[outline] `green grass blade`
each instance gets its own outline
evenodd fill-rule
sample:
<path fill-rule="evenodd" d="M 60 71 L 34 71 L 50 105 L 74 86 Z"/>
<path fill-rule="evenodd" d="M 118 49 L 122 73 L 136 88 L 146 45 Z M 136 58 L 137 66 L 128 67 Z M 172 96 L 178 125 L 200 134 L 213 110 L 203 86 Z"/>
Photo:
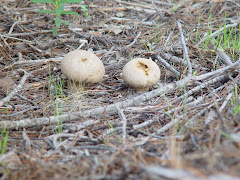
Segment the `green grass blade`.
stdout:
<path fill-rule="evenodd" d="M 9 131 L 5 129 L 7 128 L 5 126 L 2 130 L 1 134 L 1 138 L 3 138 L 3 142 L 0 138 L 0 147 L 1 155 L 3 155 L 5 153 L 7 144 L 8 137 Z"/>
<path fill-rule="evenodd" d="M 56 36 L 57 34 L 58 28 L 56 27 L 54 27 L 52 32 L 53 36 Z"/>
<path fill-rule="evenodd" d="M 54 4 L 55 3 L 51 0 L 31 0 L 32 3 L 50 3 Z"/>
<path fill-rule="evenodd" d="M 9 132 L 8 129 L 5 133 L 5 135 L 2 148 L 1 155 L 3 155 L 4 154 L 6 150 L 8 137 Z"/>
<path fill-rule="evenodd" d="M 59 17 L 64 11 L 64 4 L 60 5 L 62 6 L 59 6 L 58 10 L 57 8 L 56 11 L 56 15 Z"/>
<path fill-rule="evenodd" d="M 49 10 L 40 10 L 36 11 L 39 13 L 43 13 L 56 14 L 56 12 Z"/>
<path fill-rule="evenodd" d="M 67 21 L 62 21 L 60 22 L 66 25 L 71 26 L 72 24 Z"/>
<path fill-rule="evenodd" d="M 197 29 L 196 32 L 195 41 L 197 44 L 198 36 L 199 29 L 200 23 L 200 17 L 199 15 L 198 22 Z"/>
<path fill-rule="evenodd" d="M 79 3 L 83 1 L 81 0 L 62 0 L 60 3 L 60 4 L 65 3 Z"/>
<path fill-rule="evenodd" d="M 75 15 L 79 16 L 79 14 L 75 12 L 71 11 L 64 11 L 60 13 L 63 14 Z"/>
<path fill-rule="evenodd" d="M 55 20 L 55 24 L 57 28 L 59 28 L 61 24 L 61 22 L 60 18 L 56 17 Z"/>
<path fill-rule="evenodd" d="M 87 7 L 85 5 L 81 5 L 81 10 L 85 12 L 86 11 L 88 11 Z"/>

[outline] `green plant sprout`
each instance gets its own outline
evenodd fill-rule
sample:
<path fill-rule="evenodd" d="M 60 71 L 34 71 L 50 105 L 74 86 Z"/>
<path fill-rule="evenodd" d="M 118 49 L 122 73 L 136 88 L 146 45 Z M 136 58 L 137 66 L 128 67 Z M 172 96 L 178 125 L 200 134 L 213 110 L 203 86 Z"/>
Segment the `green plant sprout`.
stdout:
<path fill-rule="evenodd" d="M 219 134 L 230 140 L 235 141 L 234 138 L 230 137 L 232 136 L 227 133 L 221 130 L 219 130 Z"/>
<path fill-rule="evenodd" d="M 211 37 L 209 36 L 213 33 L 212 26 L 212 13 L 210 13 L 209 22 L 210 20 L 210 29 L 207 33 L 207 40 L 204 42 L 203 47 L 204 49 L 208 49 L 212 52 L 216 53 L 216 49 L 220 48 L 226 52 L 231 55 L 232 59 L 238 59 L 240 50 L 240 40 L 239 42 L 240 36 L 240 25 L 237 27 L 235 27 L 227 28 L 226 20 L 227 18 L 225 12 L 225 22 L 219 26 L 218 31 L 218 35 L 215 37 Z M 198 38 L 196 33 L 196 35 L 196 41 Z M 199 39 L 201 39 L 200 36 Z"/>
<path fill-rule="evenodd" d="M 133 59 L 132 54 L 132 52 L 130 52 L 129 55 L 130 60 L 132 60 Z"/>
<path fill-rule="evenodd" d="M 62 100 L 65 96 L 63 90 L 63 81 L 59 80 L 61 81 L 58 83 L 53 78 L 51 74 L 51 69 L 49 65 L 49 86 L 50 100 L 52 103 L 51 96 L 52 92 L 51 91 L 51 87 L 50 87 L 52 82 L 53 82 L 55 91 L 55 98 L 56 96 L 55 105 L 55 112 L 57 117 L 58 127 L 58 133 L 61 133 L 62 131 L 62 117 L 60 120 L 59 116 L 63 114 L 63 101 L 61 101 L 60 106 L 61 106 L 59 111 L 59 102 L 58 97 Z"/>
<path fill-rule="evenodd" d="M 148 52 L 151 52 L 152 51 L 151 44 L 150 42 L 146 43 L 143 41 L 142 42 L 146 48 Z"/>
<path fill-rule="evenodd" d="M 159 40 L 157 39 L 159 27 L 159 23 L 157 26 L 157 27 L 154 37 L 154 43 L 158 43 Z"/>
<path fill-rule="evenodd" d="M 235 85 L 234 95 L 231 99 L 231 103 L 233 107 L 233 111 L 235 115 L 236 114 L 240 113 L 240 102 L 239 104 L 240 99 L 238 97 L 238 88 L 236 84 Z"/>
<path fill-rule="evenodd" d="M 172 121 L 174 121 L 175 126 L 176 124 L 177 130 L 181 135 L 182 133 L 182 129 L 181 125 L 179 121 L 175 121 L 174 117 L 171 115 L 170 114 L 167 110 L 164 109 L 162 110 L 164 114 L 165 113 L 171 120 Z M 168 106 L 172 109 L 174 108 L 171 103 L 171 102 L 168 98 L 164 93 L 161 93 L 164 99 L 168 102 L 165 103 L 169 105 Z"/>
<path fill-rule="evenodd" d="M 141 41 L 144 45 L 149 53 L 150 52 L 154 49 L 151 48 L 158 43 L 159 43 L 160 40 L 162 43 L 162 39 L 164 35 L 158 36 L 159 35 L 158 30 L 159 32 L 159 26 L 160 28 L 159 23 L 156 28 L 156 30 L 152 41 L 144 40 Z"/>
<path fill-rule="evenodd" d="M 52 14 L 56 15 L 55 20 L 55 27 L 53 28 L 53 32 L 52 32 L 55 37 L 57 33 L 57 32 L 61 25 L 61 24 L 70 25 L 72 24 L 67 21 L 62 20 L 61 21 L 60 16 L 66 14 L 70 15 L 74 15 L 78 16 L 80 15 L 76 12 L 72 11 L 65 11 L 64 8 L 65 4 L 68 3 L 79 3 L 83 1 L 81 0 L 31 0 L 32 3 L 49 3 L 54 5 L 55 7 L 55 11 L 50 10 L 46 9 L 39 10 L 36 12 L 41 13 L 45 13 Z M 85 6 L 81 6 L 81 8 L 84 12 L 86 16 L 87 7 Z M 88 16 L 88 13 L 87 14 Z"/>
<path fill-rule="evenodd" d="M 196 76 L 197 72 L 198 71 L 193 71 L 193 77 Z"/>
<path fill-rule="evenodd" d="M 58 93 L 60 93 L 60 99 L 63 99 L 63 94 L 64 96 L 62 88 L 63 87 L 63 83 L 61 80 L 59 85 L 58 86 L 54 80 L 55 91 L 56 101 L 56 111 L 58 126 L 58 133 L 62 133 L 62 117 L 60 120 L 59 116 L 63 114 L 63 104 L 62 100 L 60 104 L 61 105 L 60 112 L 59 111 L 59 104 L 58 100 L 57 96 L 58 98 Z"/>
<path fill-rule="evenodd" d="M 0 140 L 0 148 L 1 156 L 5 153 L 7 145 L 8 136 L 9 132 L 10 131 L 6 129 L 6 128 L 5 126 L 2 130 Z"/>
<path fill-rule="evenodd" d="M 107 122 L 109 126 L 109 130 L 108 128 L 109 131 L 111 129 L 113 133 L 114 131 L 114 133 L 119 141 L 120 142 L 122 142 L 122 140 L 120 136 L 118 135 L 115 129 L 112 124 L 108 121 Z M 109 138 L 105 139 L 104 137 L 104 143 L 108 148 Z M 107 132 L 107 137 L 111 136 L 110 135 L 110 132 Z"/>
<path fill-rule="evenodd" d="M 175 12 L 181 5 L 181 3 L 175 3 L 171 10 L 173 12 Z"/>
<path fill-rule="evenodd" d="M 198 39 L 201 40 L 201 38 L 197 36 L 200 36 L 198 35 L 199 31 L 200 21 L 200 16 L 198 19 L 198 23 L 196 31 L 195 39 L 195 43 L 197 43 Z"/>
<path fill-rule="evenodd" d="M 88 10 L 86 6 L 84 4 L 83 6 L 82 4 L 81 9 L 84 13 L 84 14 L 86 17 L 90 17 L 88 13 Z"/>

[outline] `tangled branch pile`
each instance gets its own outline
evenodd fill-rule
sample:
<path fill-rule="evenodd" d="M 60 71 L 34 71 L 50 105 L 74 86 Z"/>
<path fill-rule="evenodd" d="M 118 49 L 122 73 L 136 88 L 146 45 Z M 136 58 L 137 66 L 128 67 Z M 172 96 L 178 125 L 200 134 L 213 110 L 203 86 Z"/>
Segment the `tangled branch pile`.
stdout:
<path fill-rule="evenodd" d="M 149 179 L 173 179 L 238 178 L 240 165 L 240 103 L 239 94 L 240 73 L 239 13 L 240 5 L 233 1 L 190 1 L 170 2 L 144 0 L 140 2 L 134 0 L 126 1 L 115 0 L 108 2 L 102 0 L 85 2 L 90 16 L 85 16 L 77 4 L 69 4 L 65 8 L 79 13 L 82 17 L 63 16 L 64 20 L 72 21 L 72 26 L 63 26 L 54 38 L 51 33 L 54 21 L 51 15 L 37 13 L 38 5 L 23 0 L 14 1 L 8 0 L 0 5 L 0 128 L 2 132 L 0 143 L 1 148 L 5 127 L 9 130 L 6 152 L 0 158 L 1 165 L 0 172 L 3 179 Z M 102 82 L 85 86 L 82 90 L 75 92 L 70 91 L 61 72 L 60 61 L 65 54 L 76 49 L 84 49 L 95 53 L 104 64 L 106 72 Z M 147 92 L 137 91 L 128 86 L 123 80 L 121 74 L 123 66 L 132 58 L 148 58 L 157 63 L 161 70 L 161 80 Z"/>

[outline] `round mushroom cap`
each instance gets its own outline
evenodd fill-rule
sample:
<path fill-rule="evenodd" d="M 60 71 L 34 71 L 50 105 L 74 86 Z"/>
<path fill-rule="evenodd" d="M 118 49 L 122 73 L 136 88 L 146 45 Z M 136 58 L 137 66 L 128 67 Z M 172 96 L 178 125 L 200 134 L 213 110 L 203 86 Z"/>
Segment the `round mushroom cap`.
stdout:
<path fill-rule="evenodd" d="M 125 82 L 137 90 L 148 90 L 150 86 L 151 86 L 157 83 L 157 82 L 160 78 L 160 69 L 158 65 L 154 62 L 151 60 L 143 58 L 138 58 L 130 60 L 127 64 L 126 63 L 122 71 L 122 76 Z"/>
<path fill-rule="evenodd" d="M 102 80 L 103 77 L 105 73 L 105 69 L 103 64 L 101 60 L 94 54 L 89 51 L 81 50 L 75 50 L 65 55 L 61 62 L 61 70 L 64 75 L 70 80 L 81 83 L 85 81 L 87 83 L 96 83 Z"/>

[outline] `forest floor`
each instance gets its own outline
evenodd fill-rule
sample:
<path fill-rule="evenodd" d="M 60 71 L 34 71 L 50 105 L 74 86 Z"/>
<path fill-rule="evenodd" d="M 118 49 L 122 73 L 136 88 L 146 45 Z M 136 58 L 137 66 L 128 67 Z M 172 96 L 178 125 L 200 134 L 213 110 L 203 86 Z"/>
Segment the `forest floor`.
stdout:
<path fill-rule="evenodd" d="M 69 21 L 71 25 L 62 25 L 54 37 L 52 31 L 55 25 L 54 14 L 44 14 L 36 12 L 42 8 L 54 10 L 53 4 L 32 3 L 27 0 L 7 0 L 0 3 L 0 154 L 0 179 L 144 179 L 199 179 L 238 179 L 240 175 L 240 77 L 239 73 L 240 37 L 240 1 L 204 0 L 200 1 L 150 0 L 111 0 L 90 0 L 79 3 L 65 3 L 65 9 L 77 12 L 80 16 L 62 15 L 60 19 Z M 76 49 L 89 50 L 98 56 L 104 64 L 106 72 L 101 83 L 86 84 L 83 89 L 76 92 L 70 90 L 61 71 L 61 60 L 67 53 Z M 159 65 L 162 74 L 159 82 L 147 91 L 137 91 L 127 85 L 122 78 L 122 67 L 133 58 L 144 58 L 151 59 Z"/>

